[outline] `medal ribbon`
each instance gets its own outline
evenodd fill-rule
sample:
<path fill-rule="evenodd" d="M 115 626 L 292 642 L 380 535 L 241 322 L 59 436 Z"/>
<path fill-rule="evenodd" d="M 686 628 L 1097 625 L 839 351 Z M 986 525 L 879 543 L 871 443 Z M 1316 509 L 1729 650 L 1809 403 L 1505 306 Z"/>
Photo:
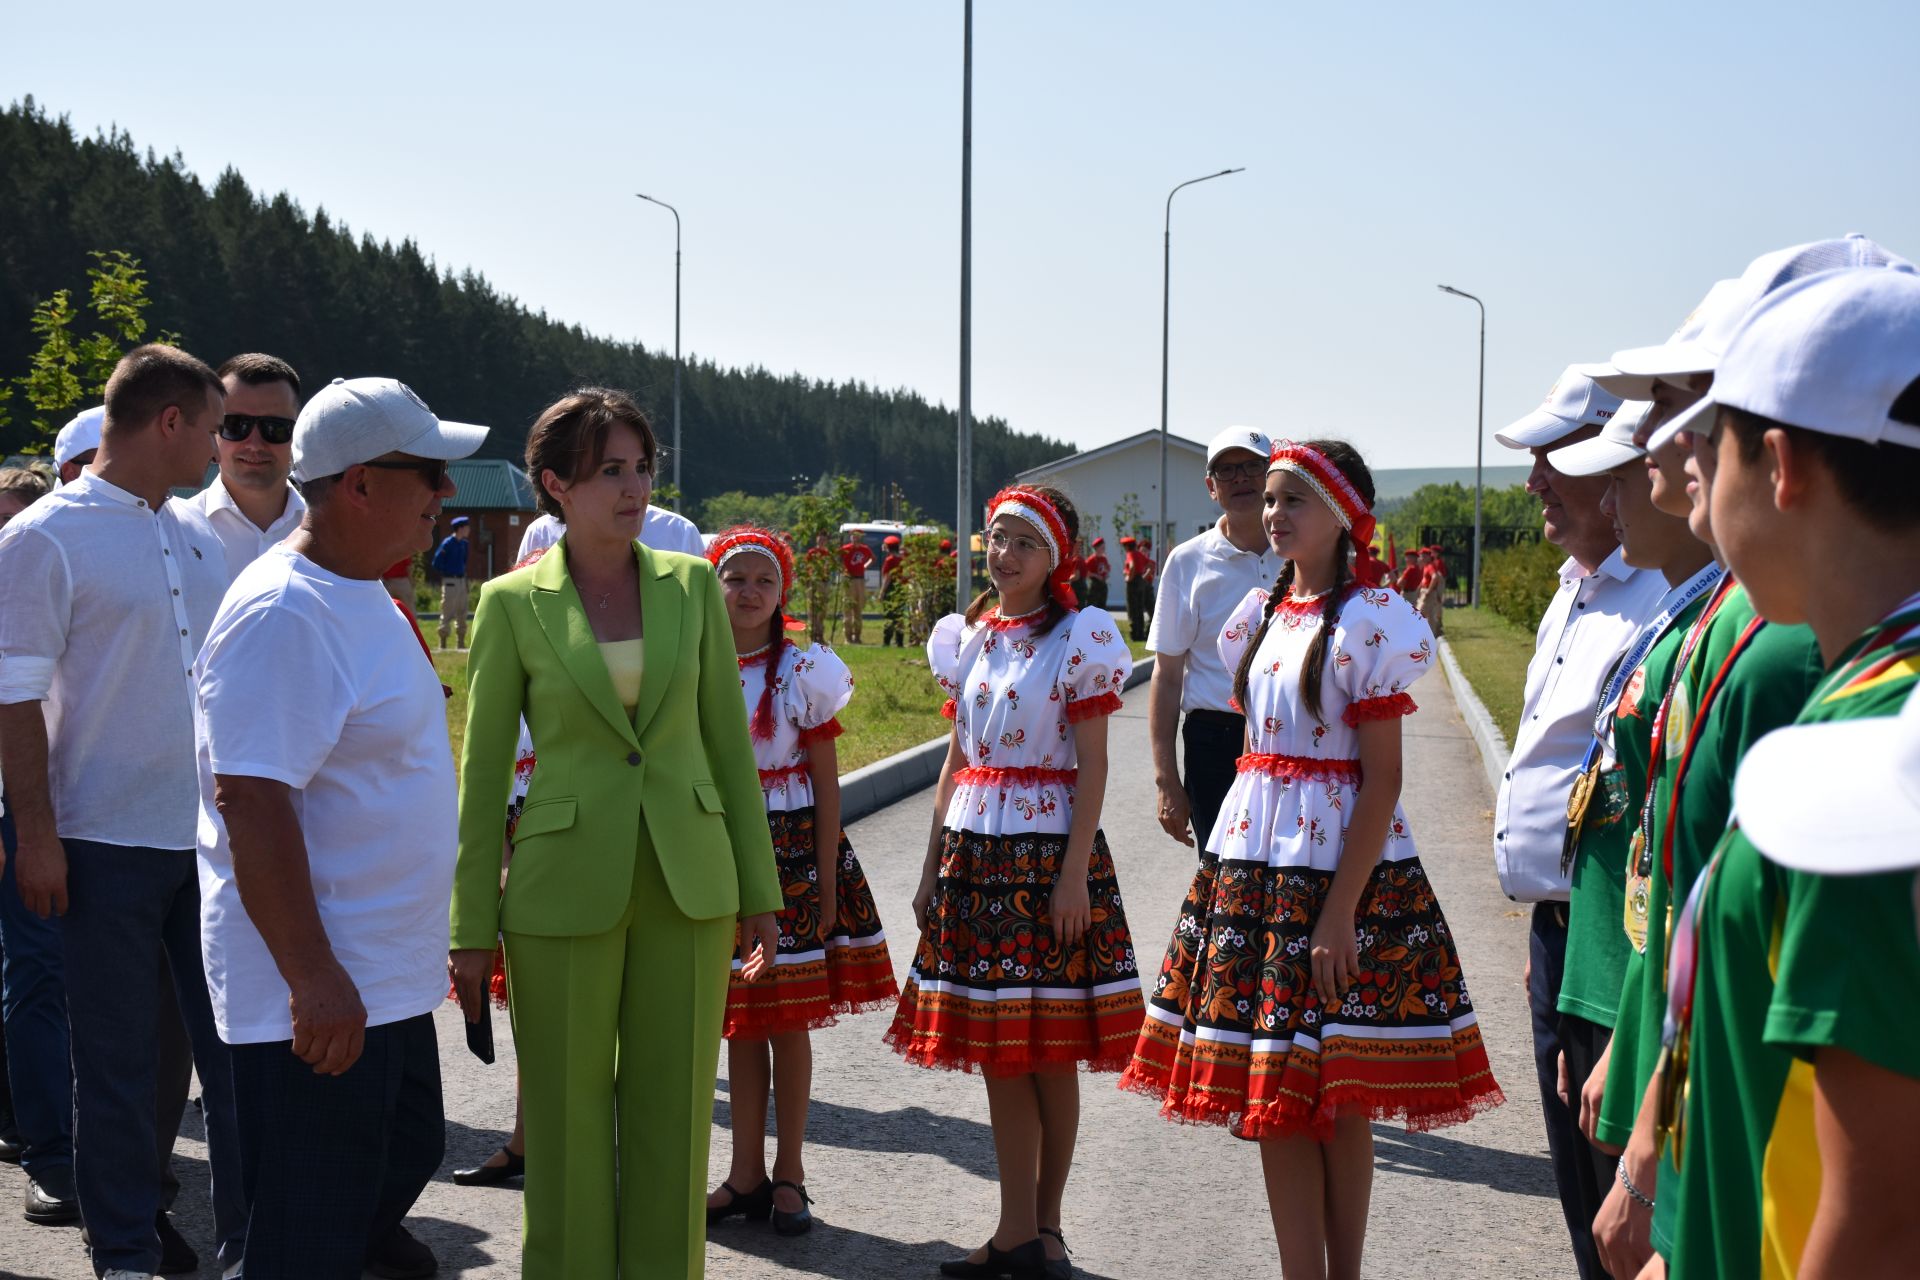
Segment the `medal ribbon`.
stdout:
<path fill-rule="evenodd" d="M 1650 751 L 1647 775 L 1648 784 L 1641 811 L 1639 828 L 1643 847 L 1637 870 L 1640 875 L 1649 875 L 1647 844 L 1651 834 L 1651 817 L 1657 777 L 1664 763 L 1665 747 L 1665 727 L 1675 694 L 1681 683 L 1694 653 L 1704 638 L 1711 622 L 1725 602 L 1734 581 L 1730 575 L 1722 575 L 1710 602 L 1690 628 L 1682 643 L 1672 676 L 1656 711 L 1651 727 Z M 1696 725 L 1702 717 L 1696 714 Z"/>

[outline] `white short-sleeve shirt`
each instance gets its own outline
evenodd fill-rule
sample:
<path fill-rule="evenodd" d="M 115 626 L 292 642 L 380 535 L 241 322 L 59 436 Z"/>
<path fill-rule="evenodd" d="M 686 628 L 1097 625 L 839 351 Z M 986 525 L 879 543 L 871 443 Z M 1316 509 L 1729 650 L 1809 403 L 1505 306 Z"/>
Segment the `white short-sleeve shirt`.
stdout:
<path fill-rule="evenodd" d="M 1217 643 L 1227 620 L 1251 590 L 1270 591 L 1283 563 L 1264 540 L 1255 552 L 1236 548 L 1217 524 L 1173 548 L 1161 573 L 1147 645 L 1152 652 L 1172 657 L 1186 655 L 1187 662 L 1182 690 L 1182 710 L 1231 711 L 1232 673 L 1223 666 Z"/>
<path fill-rule="evenodd" d="M 206 518 L 223 545 L 230 577 L 235 577 L 265 550 L 281 542 L 298 528 L 306 510 L 306 503 L 291 485 L 284 485 L 286 504 L 282 514 L 263 531 L 235 503 L 221 476 L 216 478 L 204 491 L 183 502 Z"/>
<path fill-rule="evenodd" d="M 698 556 L 705 556 L 705 543 L 700 531 L 692 520 L 664 508 L 649 505 L 645 513 L 639 542 L 651 549 L 680 552 Z M 555 545 L 566 532 L 565 522 L 544 513 L 530 522 L 523 534 L 515 563 L 524 562 L 529 555 Z"/>
<path fill-rule="evenodd" d="M 230 1045 L 291 1039 L 287 986 L 239 897 L 225 823 L 214 804 L 214 774 L 260 777 L 286 783 L 303 833 L 318 912 L 333 951 L 358 988 L 371 1027 L 431 1012 L 445 998 L 450 896 L 456 849 L 456 784 L 440 680 L 414 632 L 378 581 L 340 578 L 285 545 L 271 548 L 243 572 L 223 602 L 200 658 L 197 752 L 200 797 L 199 860 L 203 954 L 216 1025 Z"/>

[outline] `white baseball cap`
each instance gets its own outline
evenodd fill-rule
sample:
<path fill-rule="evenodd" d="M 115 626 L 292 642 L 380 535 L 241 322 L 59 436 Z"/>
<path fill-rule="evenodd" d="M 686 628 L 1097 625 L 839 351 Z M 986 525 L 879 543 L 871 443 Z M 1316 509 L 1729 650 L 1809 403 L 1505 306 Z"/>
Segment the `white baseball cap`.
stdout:
<path fill-rule="evenodd" d="M 1623 376 L 1646 380 L 1647 391 L 1622 390 L 1622 394 L 1651 394 L 1652 382 L 1666 380 L 1682 386 L 1692 375 L 1714 372 L 1736 327 L 1757 302 L 1772 291 L 1795 280 L 1833 270 L 1862 267 L 1884 267 L 1913 272 L 1914 265 L 1857 232 L 1842 237 L 1793 246 L 1763 254 L 1752 261 L 1737 279 L 1718 281 L 1666 344 L 1616 352 L 1611 362 Z"/>
<path fill-rule="evenodd" d="M 80 413 L 63 426 L 57 434 L 53 454 L 56 467 L 65 465 L 81 454 L 98 448 L 101 442 L 105 413 L 105 406 L 96 406 Z"/>
<path fill-rule="evenodd" d="M 489 432 L 485 427 L 441 421 L 411 389 L 397 380 L 386 378 L 335 379 L 312 398 L 298 414 L 292 441 L 292 478 L 301 482 L 340 474 L 348 468 L 394 451 L 428 459 L 451 460 L 467 457 L 479 447 Z"/>
<path fill-rule="evenodd" d="M 1541 406 L 1496 434 L 1495 439 L 1509 449 L 1526 450 L 1550 445 L 1574 432 L 1589 426 L 1605 426 L 1620 408 L 1623 399 L 1601 388 L 1588 371 L 1592 366 L 1576 364 L 1568 367 L 1550 389 Z"/>
<path fill-rule="evenodd" d="M 1920 867 L 1920 841 L 1912 834 L 1920 828 L 1920 691 L 1915 691 L 1898 715 L 1790 726 L 1770 732 L 1751 747 L 1741 762 L 1734 786 L 1734 806 L 1743 832 L 1769 859 L 1795 870 L 1824 874 L 1868 874 Z M 1844 767 L 1819 769 L 1818 796 L 1808 792 L 1809 761 L 1839 762 Z"/>
<path fill-rule="evenodd" d="M 1863 441 L 1920 448 L 1920 282 L 1920 274 L 1904 269 L 1854 268 L 1802 278 L 1766 294 L 1748 313 L 1720 358 L 1711 392 L 1656 431 L 1647 448 L 1658 449 L 1681 430 L 1708 431 L 1721 404 L 1800 428 Z"/>
<path fill-rule="evenodd" d="M 1267 434 L 1249 426 L 1230 426 L 1217 433 L 1209 443 L 1205 463 L 1209 469 L 1221 454 L 1235 450 L 1243 450 L 1255 453 L 1263 460 L 1269 459 L 1272 450 L 1271 441 Z"/>
<path fill-rule="evenodd" d="M 1646 451 L 1633 443 L 1633 437 L 1653 407 L 1650 400 L 1630 400 L 1623 403 L 1598 436 L 1556 449 L 1548 455 L 1548 461 L 1558 471 L 1567 476 L 1589 476 L 1600 475 L 1644 455 Z"/>

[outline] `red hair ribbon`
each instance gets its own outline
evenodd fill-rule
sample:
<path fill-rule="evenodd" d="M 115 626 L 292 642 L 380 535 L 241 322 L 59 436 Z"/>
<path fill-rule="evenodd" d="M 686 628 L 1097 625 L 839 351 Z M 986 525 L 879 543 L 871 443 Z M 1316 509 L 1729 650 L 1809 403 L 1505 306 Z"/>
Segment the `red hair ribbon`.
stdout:
<path fill-rule="evenodd" d="M 1345 475 L 1325 454 L 1309 445 L 1292 441 L 1275 442 L 1270 457 L 1269 472 L 1278 470 L 1299 476 L 1322 498 L 1356 545 L 1370 545 L 1375 531 L 1375 520 L 1365 501 Z"/>
<path fill-rule="evenodd" d="M 1023 520 L 1033 526 L 1047 546 L 1049 558 L 1048 590 L 1053 599 L 1069 612 L 1077 610 L 1077 600 L 1071 585 L 1073 565 L 1066 551 L 1070 544 L 1066 523 L 1054 502 L 1035 490 L 1014 485 L 997 492 L 989 503 L 988 523 L 1003 513 Z"/>

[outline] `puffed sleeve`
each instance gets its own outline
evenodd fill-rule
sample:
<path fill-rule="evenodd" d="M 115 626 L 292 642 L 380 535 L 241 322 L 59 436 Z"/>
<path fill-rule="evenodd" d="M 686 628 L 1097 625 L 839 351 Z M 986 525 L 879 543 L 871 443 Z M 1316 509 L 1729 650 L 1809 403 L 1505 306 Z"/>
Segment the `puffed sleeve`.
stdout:
<path fill-rule="evenodd" d="M 1066 660 L 1060 679 L 1068 722 L 1074 723 L 1117 711 L 1121 704 L 1120 695 L 1132 667 L 1131 651 L 1118 635 L 1118 629 L 1110 615 L 1098 608 L 1085 608 L 1073 615 Z"/>
<path fill-rule="evenodd" d="M 796 650 L 790 660 L 790 669 L 784 697 L 787 716 L 799 729 L 802 744 L 837 738 L 843 731 L 836 714 L 850 702 L 854 687 L 852 675 L 845 662 L 827 645 L 819 644 Z"/>
<path fill-rule="evenodd" d="M 1390 589 L 1363 587 L 1353 591 L 1344 602 L 1332 646 L 1333 683 L 1348 699 L 1342 715 L 1347 725 L 1410 714 L 1418 708 L 1406 690 L 1431 669 L 1434 659 L 1433 635 L 1427 623 L 1405 598 Z"/>
<path fill-rule="evenodd" d="M 946 699 L 941 714 L 949 720 L 955 719 L 957 712 L 955 699 L 958 694 L 961 676 L 959 665 L 966 627 L 964 615 L 948 613 L 935 623 L 928 637 L 926 649 L 931 670 Z"/>
<path fill-rule="evenodd" d="M 1237 672 L 1255 633 L 1260 627 L 1269 591 L 1257 588 L 1250 591 L 1229 617 L 1217 639 L 1218 652 L 1229 674 Z"/>

